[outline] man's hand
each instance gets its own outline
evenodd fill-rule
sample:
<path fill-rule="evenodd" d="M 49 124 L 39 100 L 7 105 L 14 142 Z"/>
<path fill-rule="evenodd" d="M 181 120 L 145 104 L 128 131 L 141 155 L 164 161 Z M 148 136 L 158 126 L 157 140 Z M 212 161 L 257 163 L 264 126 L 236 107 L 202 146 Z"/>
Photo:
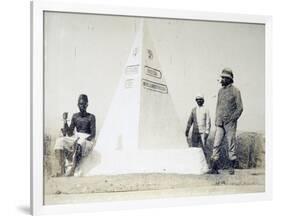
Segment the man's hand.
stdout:
<path fill-rule="evenodd" d="M 188 146 L 191 147 L 192 147 L 192 144 L 189 138 L 187 136 L 187 140 L 186 138 Z"/>
<path fill-rule="evenodd" d="M 67 123 L 68 113 L 69 112 L 65 112 L 64 111 L 63 116 L 64 123 Z"/>
<path fill-rule="evenodd" d="M 93 137 L 91 136 L 89 136 L 85 139 L 88 141 L 92 141 Z"/>
<path fill-rule="evenodd" d="M 209 134 L 208 133 L 204 133 L 203 135 L 204 136 L 200 138 L 204 140 L 202 140 L 203 142 L 202 141 L 203 147 L 205 147 L 207 143 L 207 139 Z"/>
<path fill-rule="evenodd" d="M 204 133 L 204 137 L 205 141 L 208 139 L 209 133 Z"/>
<path fill-rule="evenodd" d="M 65 128 L 61 128 L 61 133 L 62 131 L 63 136 L 67 136 L 66 135 L 67 132 Z"/>
<path fill-rule="evenodd" d="M 188 139 L 189 133 L 189 131 L 186 131 L 185 134 L 185 135 Z"/>

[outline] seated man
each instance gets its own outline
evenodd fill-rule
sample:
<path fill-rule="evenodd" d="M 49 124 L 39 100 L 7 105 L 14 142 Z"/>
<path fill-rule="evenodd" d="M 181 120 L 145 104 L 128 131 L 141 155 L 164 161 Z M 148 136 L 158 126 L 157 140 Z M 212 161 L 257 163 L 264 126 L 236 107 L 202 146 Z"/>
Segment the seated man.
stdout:
<path fill-rule="evenodd" d="M 67 175 L 65 176 L 74 176 L 75 169 L 82 157 L 87 156 L 94 146 L 94 142 L 96 133 L 96 124 L 95 115 L 91 114 L 86 111 L 88 104 L 88 98 L 86 94 L 81 94 L 78 99 L 78 105 L 80 112 L 73 114 L 70 126 L 68 126 L 67 119 L 67 113 L 63 114 L 64 123 L 64 127 L 61 129 L 63 136 L 57 139 L 55 145 L 55 151 L 58 158 L 59 156 L 59 161 L 61 168 L 59 176 Z M 74 129 L 76 129 L 76 133 L 74 133 Z"/>

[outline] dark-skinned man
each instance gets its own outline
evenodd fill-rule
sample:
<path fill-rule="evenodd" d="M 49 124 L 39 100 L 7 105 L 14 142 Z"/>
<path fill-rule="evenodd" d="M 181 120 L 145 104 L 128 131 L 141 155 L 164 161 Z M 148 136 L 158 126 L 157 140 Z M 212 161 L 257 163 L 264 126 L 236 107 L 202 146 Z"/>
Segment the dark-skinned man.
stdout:
<path fill-rule="evenodd" d="M 61 130 L 64 136 L 57 139 L 56 141 L 55 148 L 56 154 L 59 158 L 61 169 L 58 175 L 61 176 L 65 175 L 70 176 L 74 175 L 75 169 L 81 158 L 87 156 L 94 146 L 96 133 L 96 120 L 94 115 L 87 112 L 88 98 L 86 94 L 81 94 L 78 99 L 78 107 L 80 112 L 73 114 L 70 125 L 68 127 L 67 118 L 67 113 L 63 113 L 64 126 Z"/>
<path fill-rule="evenodd" d="M 186 130 L 186 136 L 188 141 L 189 132 L 192 125 L 193 125 L 191 140 L 192 144 L 191 142 L 192 147 L 200 147 L 202 148 L 205 155 L 206 157 L 205 151 L 205 147 L 210 130 L 211 126 L 211 121 L 209 111 L 204 105 L 204 97 L 202 94 L 198 94 L 195 99 L 197 106 L 193 108 L 189 117 Z"/>
<path fill-rule="evenodd" d="M 243 111 L 243 106 L 240 92 L 238 88 L 233 85 L 234 79 L 232 70 L 230 68 L 226 68 L 222 70 L 220 84 L 221 82 L 222 88 L 219 90 L 218 94 L 216 110 L 216 117 L 215 121 L 216 129 L 213 150 L 211 158 L 211 170 L 207 173 L 212 174 L 219 174 L 218 169 L 218 161 L 220 154 L 224 137 L 226 137 L 228 153 L 228 155 L 230 162 L 229 174 L 232 175 L 235 173 L 234 167 L 237 159 L 236 150 L 236 134 L 237 122 Z"/>

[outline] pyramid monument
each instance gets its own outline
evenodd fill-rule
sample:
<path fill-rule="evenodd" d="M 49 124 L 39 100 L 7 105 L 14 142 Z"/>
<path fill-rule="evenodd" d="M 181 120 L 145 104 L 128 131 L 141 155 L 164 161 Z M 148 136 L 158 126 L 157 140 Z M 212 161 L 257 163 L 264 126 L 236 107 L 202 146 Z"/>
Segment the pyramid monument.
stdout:
<path fill-rule="evenodd" d="M 103 174 L 111 175 L 116 174 L 139 173 L 170 173 L 193 174 L 203 174 L 208 168 L 203 152 L 201 148 L 190 148 L 186 141 L 184 130 L 181 125 L 173 104 L 166 81 L 158 60 L 157 53 L 150 38 L 147 26 L 145 26 L 144 20 L 141 20 L 134 43 L 131 50 L 107 115 L 97 139 L 96 144 L 92 152 L 78 167 L 76 175 L 85 176 L 89 176 Z"/>

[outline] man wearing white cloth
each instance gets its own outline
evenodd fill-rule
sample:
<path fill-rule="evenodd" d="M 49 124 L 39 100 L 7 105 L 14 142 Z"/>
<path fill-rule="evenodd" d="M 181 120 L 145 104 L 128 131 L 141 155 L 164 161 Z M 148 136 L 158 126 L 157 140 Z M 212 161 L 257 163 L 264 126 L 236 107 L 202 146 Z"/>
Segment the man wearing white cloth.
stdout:
<path fill-rule="evenodd" d="M 188 139 L 190 129 L 193 124 L 192 137 L 191 136 L 192 143 L 192 147 L 199 147 L 203 148 L 203 152 L 210 131 L 211 123 L 209 112 L 209 111 L 204 105 L 204 97 L 202 94 L 198 94 L 195 99 L 197 106 L 192 109 L 190 116 L 188 120 L 186 131 L 186 136 Z"/>
<path fill-rule="evenodd" d="M 70 126 L 68 126 L 67 119 L 67 113 L 63 113 L 64 122 L 64 126 L 61 130 L 64 137 L 57 138 L 55 146 L 55 151 L 58 158 L 59 156 L 59 161 L 61 168 L 59 175 L 63 175 L 70 176 L 74 175 L 75 169 L 81 158 L 87 156 L 94 146 L 96 133 L 96 120 L 94 115 L 86 111 L 88 104 L 88 98 L 86 94 L 81 94 L 78 99 L 78 107 L 80 112 L 73 114 L 71 121 Z"/>

